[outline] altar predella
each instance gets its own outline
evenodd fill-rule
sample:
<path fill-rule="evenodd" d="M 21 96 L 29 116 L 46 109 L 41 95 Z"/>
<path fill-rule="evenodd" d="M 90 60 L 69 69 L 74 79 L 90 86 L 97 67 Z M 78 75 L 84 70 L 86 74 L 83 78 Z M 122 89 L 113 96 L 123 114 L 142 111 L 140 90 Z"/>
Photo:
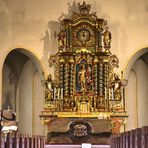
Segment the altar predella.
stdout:
<path fill-rule="evenodd" d="M 97 144 L 101 143 L 107 144 L 108 142 L 107 138 L 112 134 L 120 132 L 120 127 L 124 125 L 128 116 L 125 110 L 125 103 L 124 88 L 127 84 L 127 81 L 123 79 L 123 71 L 120 76 L 114 72 L 114 68 L 118 68 L 119 61 L 116 55 L 112 55 L 110 50 L 111 46 L 112 35 L 107 26 L 107 21 L 101 18 L 98 18 L 95 12 L 90 12 L 91 6 L 84 1 L 82 4 L 77 3 L 77 11 L 73 13 L 70 18 L 64 18 L 61 22 L 61 27 L 60 32 L 56 34 L 58 41 L 58 51 L 55 55 L 51 55 L 49 59 L 49 65 L 50 67 L 54 66 L 54 80 L 50 75 L 43 81 L 45 89 L 45 105 L 40 117 L 43 122 L 48 128 L 48 143 L 76 143 L 89 142 Z"/>

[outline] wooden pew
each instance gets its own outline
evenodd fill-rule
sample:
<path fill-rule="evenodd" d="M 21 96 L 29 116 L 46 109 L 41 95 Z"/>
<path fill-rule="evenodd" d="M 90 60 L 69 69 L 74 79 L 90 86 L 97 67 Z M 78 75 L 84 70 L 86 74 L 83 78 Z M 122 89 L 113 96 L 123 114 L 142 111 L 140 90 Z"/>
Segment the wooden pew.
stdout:
<path fill-rule="evenodd" d="M 110 147 L 113 148 L 147 148 L 148 146 L 148 126 L 144 126 L 146 127 L 138 128 L 134 130 L 129 131 L 115 135 L 112 135 L 111 139 L 110 140 Z"/>
<path fill-rule="evenodd" d="M 8 134 L 7 137 L 4 137 L 4 135 L 0 135 L 0 148 L 44 148 L 45 146 L 45 137 L 43 136 L 34 136 L 30 137 L 29 135 L 23 134 L 24 135 L 20 134 L 21 135 L 16 134 L 14 135 Z"/>

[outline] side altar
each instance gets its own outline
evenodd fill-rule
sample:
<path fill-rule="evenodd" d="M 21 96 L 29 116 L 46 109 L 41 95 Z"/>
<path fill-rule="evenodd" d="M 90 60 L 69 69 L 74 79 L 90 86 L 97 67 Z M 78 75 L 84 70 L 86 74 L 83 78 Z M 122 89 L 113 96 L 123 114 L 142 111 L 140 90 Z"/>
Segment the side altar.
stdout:
<path fill-rule="evenodd" d="M 95 12 L 90 13 L 91 6 L 84 1 L 82 4 L 78 3 L 76 12 L 74 12 L 70 18 L 64 18 L 61 22 L 61 27 L 60 32 L 55 34 L 58 40 L 58 51 L 55 55 L 51 55 L 49 59 L 49 66 L 54 68 L 54 80 L 50 74 L 44 78 L 43 82 L 45 90 L 45 105 L 40 117 L 43 122 L 48 128 L 48 143 L 74 143 L 76 144 L 86 142 L 90 142 L 96 144 L 105 144 L 109 141 L 105 139 L 112 134 L 120 132 L 120 127 L 124 125 L 128 116 L 125 110 L 125 103 L 124 88 L 127 84 L 127 81 L 123 79 L 123 71 L 120 76 L 114 72 L 114 68 L 118 68 L 119 61 L 116 55 L 112 55 L 110 50 L 111 46 L 111 33 L 108 28 L 107 21 L 101 18 L 98 18 Z"/>

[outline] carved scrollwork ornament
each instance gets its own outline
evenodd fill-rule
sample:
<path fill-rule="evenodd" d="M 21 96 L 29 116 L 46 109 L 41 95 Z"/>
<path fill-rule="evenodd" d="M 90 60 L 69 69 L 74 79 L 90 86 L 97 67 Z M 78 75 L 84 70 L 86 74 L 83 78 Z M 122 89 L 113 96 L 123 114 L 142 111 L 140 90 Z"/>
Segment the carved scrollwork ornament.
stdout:
<path fill-rule="evenodd" d="M 60 69 L 59 60 L 59 55 L 57 54 L 53 55 L 51 55 L 49 59 L 49 67 L 54 67 L 54 81 L 57 85 L 58 84 L 60 83 L 59 76 L 59 67 Z"/>
<path fill-rule="evenodd" d="M 61 28 L 59 33 L 57 34 L 58 40 L 59 49 L 61 50 L 59 50 L 61 53 L 66 46 L 66 35 L 67 33 L 65 32 L 67 31 Z"/>
<path fill-rule="evenodd" d="M 59 57 L 58 54 L 53 54 L 55 55 L 51 55 L 48 60 L 49 64 L 49 67 L 53 67 L 58 61 Z"/>

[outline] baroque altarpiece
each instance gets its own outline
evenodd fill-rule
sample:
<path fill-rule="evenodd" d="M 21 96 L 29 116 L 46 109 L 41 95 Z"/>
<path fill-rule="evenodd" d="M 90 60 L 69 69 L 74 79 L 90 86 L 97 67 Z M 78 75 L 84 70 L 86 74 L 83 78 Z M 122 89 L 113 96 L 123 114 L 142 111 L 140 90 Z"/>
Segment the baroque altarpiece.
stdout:
<path fill-rule="evenodd" d="M 92 143 L 99 143 L 98 139 L 99 135 L 108 135 L 120 132 L 120 127 L 123 126 L 126 120 L 127 116 L 125 109 L 125 103 L 124 88 L 127 84 L 127 81 L 123 79 L 123 73 L 119 76 L 114 72 L 114 68 L 118 68 L 119 61 L 116 55 L 114 55 L 110 52 L 112 35 L 107 26 L 107 21 L 101 18 L 98 18 L 95 12 L 91 13 L 90 10 L 92 6 L 83 2 L 82 4 L 78 3 L 77 5 L 78 11 L 74 12 L 70 18 L 66 18 L 61 21 L 61 27 L 60 32 L 56 34 L 58 42 L 58 51 L 55 55 L 51 55 L 49 59 L 49 66 L 54 68 L 54 80 L 50 75 L 43 81 L 45 89 L 45 106 L 40 116 L 43 123 L 47 125 L 49 133 L 48 134 L 48 143 L 58 143 L 58 139 L 63 137 L 70 140 L 64 140 L 60 143 L 70 143 L 89 142 L 89 139 L 94 139 Z"/>

